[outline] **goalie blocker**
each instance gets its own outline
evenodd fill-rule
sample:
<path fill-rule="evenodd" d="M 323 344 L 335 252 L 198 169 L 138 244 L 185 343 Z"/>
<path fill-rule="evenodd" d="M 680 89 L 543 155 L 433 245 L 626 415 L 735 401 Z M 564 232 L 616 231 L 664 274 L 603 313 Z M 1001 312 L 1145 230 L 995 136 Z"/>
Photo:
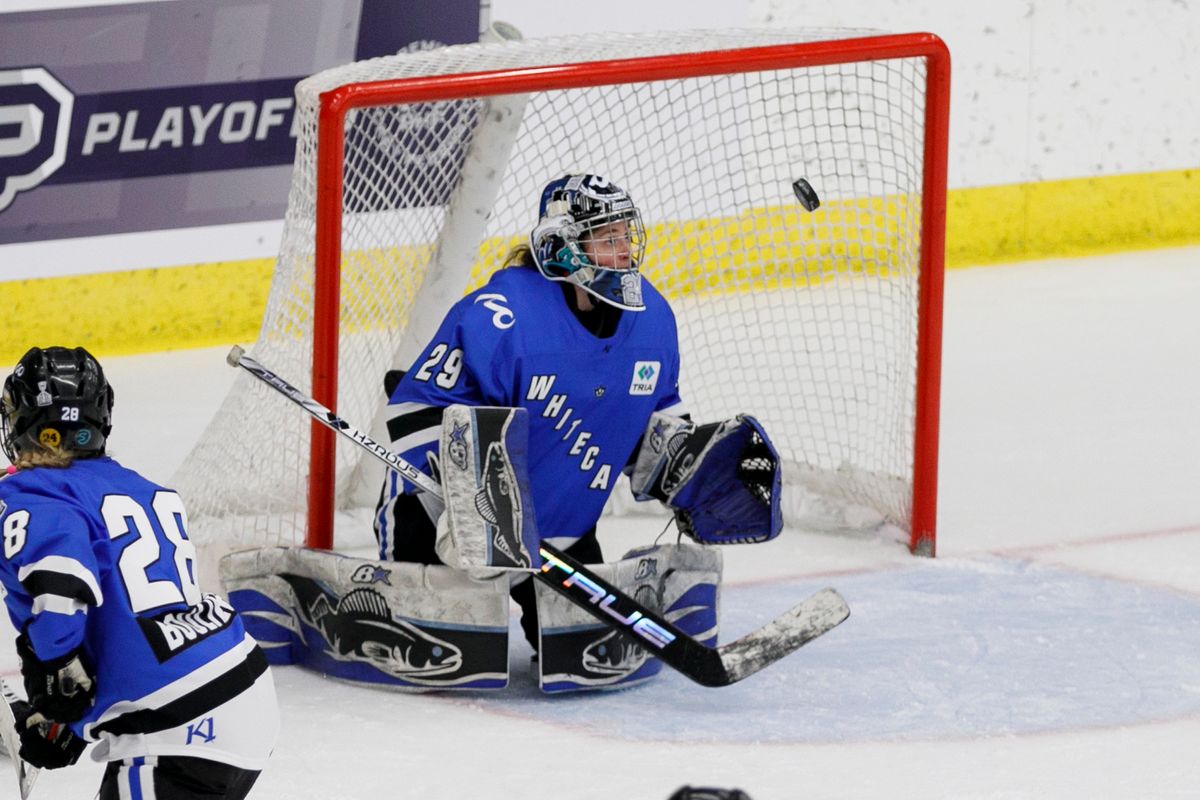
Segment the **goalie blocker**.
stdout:
<path fill-rule="evenodd" d="M 778 454 L 759 421 L 746 414 L 721 422 L 701 425 L 656 411 L 651 417 L 634 466 L 630 485 L 637 500 L 657 499 L 673 509 L 680 531 L 703 544 L 757 543 L 775 538 L 783 527 L 780 502 L 781 472 Z"/>
<path fill-rule="evenodd" d="M 536 569 L 542 564 L 537 548 L 540 542 L 530 493 L 527 463 L 528 416 L 524 408 L 451 406 L 444 409 L 438 462 L 445 509 L 438 523 L 436 550 L 443 563 L 461 568 Z"/>

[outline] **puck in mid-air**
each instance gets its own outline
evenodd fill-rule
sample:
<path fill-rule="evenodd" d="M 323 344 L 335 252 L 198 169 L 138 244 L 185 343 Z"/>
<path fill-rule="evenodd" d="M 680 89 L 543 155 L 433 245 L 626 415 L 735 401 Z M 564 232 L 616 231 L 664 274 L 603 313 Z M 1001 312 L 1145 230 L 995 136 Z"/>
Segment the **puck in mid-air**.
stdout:
<path fill-rule="evenodd" d="M 816 210 L 820 205 L 820 200 L 816 192 L 805 178 L 798 178 L 793 182 L 792 187 L 797 198 L 803 207 L 810 212 Z"/>

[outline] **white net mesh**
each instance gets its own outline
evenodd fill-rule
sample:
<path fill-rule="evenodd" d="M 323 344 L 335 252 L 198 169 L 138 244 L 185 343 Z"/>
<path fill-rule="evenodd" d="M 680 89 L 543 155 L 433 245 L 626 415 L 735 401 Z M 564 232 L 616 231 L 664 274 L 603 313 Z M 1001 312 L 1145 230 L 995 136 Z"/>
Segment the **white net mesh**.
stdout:
<path fill-rule="evenodd" d="M 337 413 L 365 430 L 383 403 L 382 376 L 392 365 L 405 367 L 453 299 L 482 284 L 534 225 L 541 186 L 568 171 L 604 174 L 628 190 L 644 213 L 649 240 L 643 273 L 672 303 L 678 316 L 683 366 L 681 391 L 695 419 L 707 422 L 745 411 L 759 417 L 785 457 L 788 486 L 813 488 L 907 528 L 911 497 L 926 60 L 911 58 L 534 92 L 522 97 L 453 100 L 355 110 L 346 122 Z M 736 31 L 645 35 L 607 35 L 454 47 L 361 62 L 319 74 L 299 84 L 297 155 L 281 252 L 254 356 L 295 385 L 311 392 L 317 112 L 318 94 L 349 83 L 846 38 L 855 31 Z M 303 542 L 311 420 L 243 374 L 175 480 L 188 501 L 196 538 L 225 545 Z M 379 485 L 361 470 L 362 450 L 339 442 L 336 487 L 339 508 L 371 501 Z M 822 197 L 822 208 L 808 213 L 795 201 L 792 182 L 805 177 Z"/>

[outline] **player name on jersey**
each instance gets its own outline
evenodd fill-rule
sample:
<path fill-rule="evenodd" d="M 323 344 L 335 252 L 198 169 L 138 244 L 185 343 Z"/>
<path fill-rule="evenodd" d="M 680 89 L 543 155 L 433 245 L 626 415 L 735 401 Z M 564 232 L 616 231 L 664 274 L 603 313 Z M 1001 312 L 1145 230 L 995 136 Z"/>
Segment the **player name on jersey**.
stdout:
<path fill-rule="evenodd" d="M 233 619 L 234 609 L 218 596 L 206 593 L 199 604 L 184 611 L 170 612 L 155 618 L 139 618 L 138 623 L 142 629 L 150 646 L 160 663 L 228 626 Z"/>

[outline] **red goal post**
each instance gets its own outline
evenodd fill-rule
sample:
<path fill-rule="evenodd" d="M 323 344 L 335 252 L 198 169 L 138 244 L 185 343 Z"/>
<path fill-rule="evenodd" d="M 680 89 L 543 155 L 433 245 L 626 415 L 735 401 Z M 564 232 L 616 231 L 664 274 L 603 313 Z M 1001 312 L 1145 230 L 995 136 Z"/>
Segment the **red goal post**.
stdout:
<path fill-rule="evenodd" d="M 587 101 L 593 105 L 624 87 L 664 86 L 663 99 L 632 100 L 640 104 L 666 104 L 650 124 L 634 120 L 625 135 L 635 140 L 656 128 L 699 129 L 698 139 L 670 143 L 700 165 L 695 180 L 718 180 L 725 194 L 742 196 L 758 177 L 769 179 L 770 193 L 755 194 L 733 213 L 680 203 L 658 224 L 660 257 L 647 276 L 667 295 L 681 320 L 685 403 L 698 384 L 702 417 L 753 412 L 789 450 L 784 457 L 801 463 L 793 471 L 805 485 L 880 511 L 881 518 L 906 530 L 912 552 L 935 554 L 939 396 L 950 72 L 949 52 L 937 36 L 927 33 L 869 35 L 803 32 L 795 42 L 733 47 L 726 42 L 749 39 L 714 33 L 715 48 L 699 50 L 681 34 L 683 52 L 523 64 L 517 51 L 538 44 L 502 45 L 499 68 L 386 79 L 350 80 L 318 93 L 314 143 L 301 131 L 284 247 L 298 250 L 290 259 L 310 262 L 310 277 L 276 278 L 256 352 L 265 364 L 294 380 L 269 349 L 293 337 L 292 328 L 312 324 L 298 340 L 311 343 L 311 394 L 317 401 L 364 427 L 361 408 L 339 408 L 347 380 L 367 381 L 375 392 L 383 374 L 360 376 L 346 362 L 344 288 L 347 266 L 381 245 L 363 243 L 346 229 L 351 216 L 371 217 L 371 226 L 404 213 L 367 213 L 348 172 L 349 135 L 359 113 L 387 107 L 427 109 L 458 100 L 543 96 L 607 87 Z M 527 165 L 522 159 L 548 142 L 533 137 L 514 147 L 497 203 L 522 205 L 508 216 L 486 212 L 491 240 L 529 230 L 541 184 L 568 169 L 602 172 L 629 190 L 648 217 L 643 195 L 677 178 L 678 166 L 658 172 L 651 157 L 634 179 L 618 161 Z M 334 432 L 307 420 L 308 452 L 297 458 L 308 506 L 298 517 L 306 545 L 329 549 L 348 469 L 339 472 Z M 276 487 L 250 501 L 259 466 L 221 467 L 240 457 L 199 448 L 181 474 L 195 483 L 199 516 L 249 513 L 256 502 L 269 511 L 287 491 Z M 711 325 L 770 344 L 752 374 L 742 369 L 759 351 L 721 353 L 715 374 L 688 384 L 687 364 L 710 359 L 705 349 L 714 337 L 688 321 L 718 319 L 710 308 L 744 300 L 753 294 L 795 297 L 767 312 L 737 309 Z M 787 188 L 807 165 L 824 171 L 824 180 L 812 180 L 824 206 L 811 216 L 782 205 L 775 183 Z M 705 81 L 752 75 L 786 76 L 779 89 L 743 85 L 760 111 L 748 111 L 707 90 Z M 366 191 L 415 192 L 446 164 L 427 160 L 385 188 Z M 420 261 L 416 282 L 437 283 L 427 255 L 413 255 L 425 233 L 409 236 L 387 258 Z M 724 403 L 718 393 L 751 379 L 784 382 Z M 841 309 L 859 287 L 896 283 L 905 287 L 876 293 L 857 311 Z M 772 360 L 823 347 L 831 350 L 793 372 Z M 214 420 L 201 445 L 242 438 L 228 424 Z M 312 309 L 282 323 L 271 320 L 273 306 L 309 303 Z M 814 128 L 804 133 L 770 128 L 795 116 Z M 277 303 L 279 283 L 313 281 Z M 718 117 L 730 119 L 724 138 L 702 128 Z M 721 173 L 723 158 L 749 173 L 734 179 Z M 417 307 L 397 312 L 406 319 L 446 309 Z M 468 235 L 468 262 L 486 246 Z M 377 74 L 380 68 L 365 61 L 351 76 Z M 456 278 L 445 297 L 461 296 L 466 282 Z M 225 406 L 244 417 L 247 405 L 231 397 Z M 825 433 L 841 416 L 851 417 L 846 430 Z M 886 440 L 890 454 L 873 455 L 876 440 Z M 790 327 L 795 316 L 813 323 L 811 330 Z M 768 32 L 760 38 L 779 43 L 788 32 Z M 626 36 L 614 51 L 636 52 Z M 737 286 L 721 287 L 722 276 L 736 276 Z M 316 163 L 311 176 L 300 168 L 306 159 Z M 809 94 L 792 99 L 787 92 L 800 87 Z M 309 242 L 296 249 L 288 237 Z M 453 138 L 441 128 L 431 136 Z"/>
<path fill-rule="evenodd" d="M 935 549 L 940 360 L 948 143 L 950 62 L 948 49 L 936 34 L 914 33 L 667 56 L 384 81 L 344 86 L 321 95 L 319 118 L 316 247 L 316 304 L 313 361 L 313 397 L 336 412 L 337 389 L 338 303 L 340 287 L 342 186 L 345 115 L 355 108 L 690 77 L 910 57 L 926 58 L 925 138 L 920 297 L 912 511 L 910 548 L 916 553 L 933 556 Z M 330 548 L 333 542 L 334 432 L 312 422 L 308 546 Z"/>

